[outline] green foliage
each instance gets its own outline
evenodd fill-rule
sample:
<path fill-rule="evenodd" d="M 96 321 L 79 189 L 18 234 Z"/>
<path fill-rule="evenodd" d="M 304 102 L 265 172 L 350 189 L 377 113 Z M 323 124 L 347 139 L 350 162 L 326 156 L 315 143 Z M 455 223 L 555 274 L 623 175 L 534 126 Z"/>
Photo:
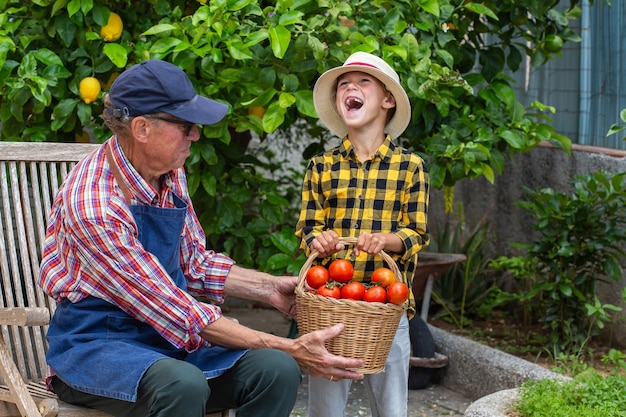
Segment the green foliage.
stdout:
<path fill-rule="evenodd" d="M 198 157 L 211 145 L 194 143 L 193 147 L 198 148 L 187 163 L 189 185 L 194 194 L 194 204 L 207 235 L 208 246 L 227 253 L 242 265 L 279 273 L 296 275 L 304 260 L 293 230 L 298 214 L 303 170 L 285 167 L 281 161 L 276 161 L 276 155 L 268 151 L 255 156 L 241 152 L 232 153 L 233 145 L 216 144 L 214 148 L 217 160 L 215 164 L 206 166 L 206 160 Z"/>
<path fill-rule="evenodd" d="M 626 417 L 626 378 L 623 357 L 619 351 L 611 350 L 607 359 L 618 357 L 612 361 L 616 366 L 610 375 L 603 375 L 591 369 L 577 375 L 572 379 L 564 382 L 556 379 L 534 380 L 527 380 L 520 389 L 520 401 L 514 406 L 520 417 Z"/>
<path fill-rule="evenodd" d="M 527 109 L 516 99 L 508 73 L 517 71 L 526 55 L 538 66 L 559 55 L 561 42 L 577 42 L 580 38 L 568 28 L 569 21 L 579 17 L 578 0 L 571 0 L 568 8 L 562 11 L 557 0 L 490 0 L 479 2 L 456 0 L 391 1 L 345 0 L 224 0 L 195 2 L 180 0 L 0 0 L 0 140 L 72 142 L 85 139 L 84 130 L 101 143 L 109 134 L 99 117 L 102 110 L 102 99 L 86 105 L 80 98 L 78 84 L 83 77 L 96 76 L 107 91 L 113 78 L 125 68 L 149 58 L 168 60 L 184 69 L 200 93 L 229 104 L 230 112 L 222 122 L 202 129 L 203 140 L 195 146 L 188 165 L 194 198 L 216 250 L 227 251 L 249 267 L 265 257 L 255 254 L 256 248 L 265 247 L 263 233 L 275 233 L 292 224 L 290 191 L 285 192 L 262 179 L 263 163 L 246 152 L 252 134 L 264 139 L 269 133 L 290 132 L 296 122 L 305 122 L 297 138 L 314 142 L 306 152 L 322 149 L 329 134 L 318 124 L 312 101 L 312 86 L 320 73 L 343 62 L 350 53 L 361 50 L 378 54 L 395 66 L 412 103 L 413 117 L 402 143 L 426 157 L 433 187 L 451 186 L 460 179 L 484 177 L 491 181 L 502 171 L 506 155 L 528 151 L 543 140 L 569 151 L 570 141 L 553 130 L 549 116 L 555 109 L 536 102 Z M 112 11 L 120 15 L 125 26 L 120 40 L 106 43 L 98 33 Z M 250 113 L 251 107 L 264 107 L 262 118 Z"/>
<path fill-rule="evenodd" d="M 610 174 L 600 171 L 587 176 L 576 176 L 571 193 L 561 193 L 549 188 L 536 191 L 525 188 L 526 199 L 518 204 L 536 219 L 532 227 L 535 232 L 536 240 L 530 244 L 519 244 L 515 246 L 525 251 L 525 255 L 508 258 L 503 256 L 492 262 L 492 266 L 502 270 L 512 271 L 515 277 L 527 283 L 530 289 L 519 292 L 516 299 L 526 305 L 526 311 L 532 311 L 550 333 L 550 352 L 555 358 L 561 353 L 578 355 L 589 338 L 597 333 L 611 318 L 608 311 L 620 311 L 621 308 L 608 304 L 601 304 L 596 295 L 598 282 L 606 279 L 618 281 L 622 274 L 620 262 L 624 257 L 623 245 L 626 239 L 626 173 Z"/>
<path fill-rule="evenodd" d="M 487 315 L 498 303 L 496 298 L 499 292 L 494 277 L 487 269 L 489 261 L 484 246 L 489 227 L 487 222 L 480 222 L 473 230 L 467 231 L 464 222 L 459 222 L 446 222 L 442 228 L 435 230 L 430 249 L 435 252 L 444 253 L 460 253 L 466 255 L 465 260 L 454 265 L 440 276 L 434 283 L 432 293 L 433 301 L 443 309 L 434 316 L 452 321 L 460 330 L 470 323 L 472 317 Z"/>

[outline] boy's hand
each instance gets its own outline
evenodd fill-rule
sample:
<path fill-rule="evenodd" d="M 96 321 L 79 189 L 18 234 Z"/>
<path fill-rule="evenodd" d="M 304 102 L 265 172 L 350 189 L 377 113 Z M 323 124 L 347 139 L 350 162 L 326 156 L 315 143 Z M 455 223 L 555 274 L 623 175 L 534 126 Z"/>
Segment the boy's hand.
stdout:
<path fill-rule="evenodd" d="M 311 246 L 311 250 L 317 251 L 319 253 L 318 257 L 323 258 L 327 257 L 339 251 L 344 249 L 344 245 L 339 243 L 339 237 L 335 231 L 324 231 L 312 241 Z"/>
<path fill-rule="evenodd" d="M 371 255 L 375 255 L 380 253 L 383 250 L 400 253 L 404 250 L 404 245 L 401 239 L 396 235 L 392 233 L 374 233 L 362 232 L 357 239 L 354 249 L 354 255 L 359 256 L 361 250 Z"/>
<path fill-rule="evenodd" d="M 354 255 L 358 257 L 361 250 L 371 255 L 375 255 L 381 252 L 385 247 L 385 242 L 383 234 L 381 233 L 372 234 L 367 232 L 362 232 L 358 237 L 354 249 Z"/>

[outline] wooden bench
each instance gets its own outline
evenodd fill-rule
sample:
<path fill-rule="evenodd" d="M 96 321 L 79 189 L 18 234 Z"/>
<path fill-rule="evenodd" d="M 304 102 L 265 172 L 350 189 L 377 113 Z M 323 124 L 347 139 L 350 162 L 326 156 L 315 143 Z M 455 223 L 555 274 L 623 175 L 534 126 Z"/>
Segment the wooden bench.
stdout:
<path fill-rule="evenodd" d="M 86 155 L 96 149 L 99 145 L 81 144 L 0 142 L 0 280 L 1 284 L 0 305 L 0 417 L 52 417 L 56 416 L 77 417 L 112 417 L 99 411 L 73 406 L 58 400 L 54 394 L 45 389 L 47 370 L 45 359 L 47 344 L 45 337 L 47 325 L 55 307 L 54 301 L 45 294 L 37 284 L 37 280 L 47 220 L 53 199 L 62 180 L 73 166 Z M 232 411 L 210 416 L 224 416 L 235 415 Z"/>

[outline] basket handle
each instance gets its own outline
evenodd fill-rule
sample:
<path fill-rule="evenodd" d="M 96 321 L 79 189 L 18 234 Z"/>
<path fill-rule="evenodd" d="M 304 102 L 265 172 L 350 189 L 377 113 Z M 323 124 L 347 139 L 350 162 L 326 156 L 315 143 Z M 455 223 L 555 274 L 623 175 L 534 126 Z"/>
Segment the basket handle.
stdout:
<path fill-rule="evenodd" d="M 305 262 L 300 270 L 296 290 L 304 291 L 304 284 L 306 275 L 314 260 L 319 256 L 319 252 L 313 250 Z M 395 261 L 383 249 L 376 255 L 380 256 L 392 271 L 396 277 L 396 281 L 403 282 L 401 273 Z M 339 243 L 346 245 L 354 245 L 357 241 L 357 237 L 339 237 Z"/>

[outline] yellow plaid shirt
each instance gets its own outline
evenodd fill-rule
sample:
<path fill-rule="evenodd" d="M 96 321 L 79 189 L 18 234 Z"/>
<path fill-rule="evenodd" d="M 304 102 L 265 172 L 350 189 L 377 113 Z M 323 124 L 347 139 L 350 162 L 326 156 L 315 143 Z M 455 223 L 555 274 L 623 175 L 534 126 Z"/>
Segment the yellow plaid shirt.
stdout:
<path fill-rule="evenodd" d="M 303 183 L 301 212 L 296 228 L 296 234 L 301 240 L 301 245 L 308 257 L 310 242 L 324 230 L 335 230 L 340 237 L 357 237 L 363 231 L 374 233 L 394 233 L 402 239 L 406 250 L 402 253 L 388 253 L 396 262 L 403 276 L 403 280 L 411 287 L 420 250 L 430 242 L 427 224 L 427 213 L 429 197 L 428 171 L 421 157 L 392 143 L 388 135 L 384 142 L 370 160 L 363 162 L 358 161 L 350 141 L 346 137 L 340 146 L 316 156 L 309 162 Z M 370 274 L 378 267 L 385 266 L 382 258 L 362 252 L 356 259 L 349 248 L 319 262 L 326 265 L 336 258 L 353 260 L 355 269 L 355 280 L 368 282 Z M 415 313 L 415 301 L 410 291 L 409 317 Z"/>

